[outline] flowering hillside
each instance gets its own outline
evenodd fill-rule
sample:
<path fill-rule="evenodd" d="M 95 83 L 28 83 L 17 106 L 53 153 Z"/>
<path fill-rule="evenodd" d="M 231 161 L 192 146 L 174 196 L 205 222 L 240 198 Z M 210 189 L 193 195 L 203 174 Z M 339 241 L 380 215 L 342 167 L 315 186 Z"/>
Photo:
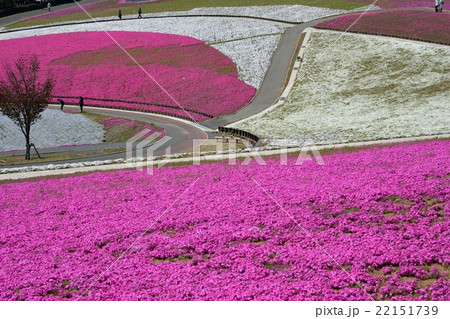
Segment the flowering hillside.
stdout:
<path fill-rule="evenodd" d="M 375 4 L 380 7 L 383 8 L 397 8 L 406 7 L 404 8 L 413 7 L 417 7 L 434 8 L 434 1 L 424 0 L 378 0 Z M 357 2 L 363 4 L 369 5 L 375 2 L 373 1 L 375 0 L 350 0 L 353 2 Z M 444 8 L 448 10 L 449 6 L 447 2 L 444 7 Z"/>
<path fill-rule="evenodd" d="M 162 12 L 155 13 L 144 9 L 143 17 L 154 16 L 189 15 L 218 15 L 241 16 L 246 16 L 296 22 L 304 22 L 317 19 L 322 17 L 340 14 L 350 11 L 349 10 L 324 8 L 300 5 L 265 5 L 263 6 L 249 6 L 227 7 L 197 7 L 190 10 Z M 24 19 L 23 22 L 41 19 L 41 22 L 66 15 L 77 13 L 85 13 L 78 7 L 62 10 Z M 98 7 L 104 6 L 106 3 L 93 3 L 82 6 L 90 14 L 97 12 Z M 123 18 L 127 18 L 136 17 L 137 7 L 132 11 L 126 7 L 117 7 L 130 15 Z M 362 11 L 367 7 L 361 7 L 353 10 Z M 116 18 L 116 16 L 104 17 L 107 19 Z M 373 9 L 379 9 L 376 5 Z M 133 4 L 132 2 L 123 4 Z"/>
<path fill-rule="evenodd" d="M 449 249 L 450 141 L 436 141 L 323 156 L 325 166 L 309 161 L 298 167 L 291 158 L 288 166 L 281 166 L 273 158 L 264 166 L 225 166 L 220 163 L 197 166 L 161 168 L 153 176 L 137 171 L 121 171 L 0 185 L 0 300 L 104 300 L 372 300 L 450 300 Z M 100 274 L 124 254 L 105 274 Z M 92 289 L 83 294 L 92 283 Z"/>
<path fill-rule="evenodd" d="M 305 140 L 311 140 L 315 143 L 328 144 L 450 133 L 450 113 L 447 88 L 450 84 L 450 66 L 444 62 L 450 59 L 450 51 L 448 47 L 423 44 L 363 35 L 333 33 L 335 32 L 312 32 L 296 82 L 285 103 L 251 118 L 231 125 L 236 128 L 248 131 L 260 137 L 266 138 L 271 145 L 297 145 Z"/>
<path fill-rule="evenodd" d="M 190 37 L 203 41 L 221 52 L 233 60 L 237 67 L 239 79 L 258 89 L 270 64 L 272 55 L 276 48 L 282 33 L 285 29 L 285 25 L 264 22 L 255 20 L 228 18 L 203 18 L 189 17 L 187 18 L 137 19 L 105 22 L 101 24 L 105 30 L 114 31 L 152 32 L 174 34 Z M 94 31 L 98 31 L 98 24 L 87 23 L 29 30 L 25 30 L 0 34 L 0 39 L 8 39 L 53 34 Z"/>
<path fill-rule="evenodd" d="M 314 27 L 321 28 L 346 31 L 351 25 L 350 31 L 364 32 L 390 36 L 405 37 L 427 41 L 440 42 L 450 44 L 450 35 L 448 31 L 450 27 L 450 15 L 446 14 L 436 14 L 435 12 L 406 10 L 398 10 L 400 11 L 383 12 L 367 13 L 361 17 L 357 14 L 344 16 L 331 20 L 320 23 Z"/>
<path fill-rule="evenodd" d="M 124 17 L 137 17 L 138 8 L 142 8 L 144 18 L 147 14 L 160 13 L 165 15 L 173 12 L 183 12 L 188 14 L 195 12 L 213 14 L 247 15 L 259 17 L 266 17 L 299 21 L 325 14 L 345 10 L 359 9 L 363 6 L 353 1 L 345 0 L 270 0 L 270 6 L 267 0 L 223 0 L 219 1 L 201 0 L 185 0 L 153 1 L 153 3 L 140 3 L 135 1 L 131 2 L 119 3 L 115 0 L 107 0 L 84 5 L 80 4 L 84 10 L 78 6 L 71 8 L 43 14 L 33 18 L 29 18 L 17 23 L 8 26 L 14 28 L 68 21 L 85 20 L 90 17 L 83 11 L 88 12 L 90 16 L 95 18 L 112 17 L 118 19 L 118 9 L 122 10 Z M 283 10 L 282 7 L 291 7 L 292 10 Z M 310 14 L 313 9 L 315 14 Z M 307 16 L 303 16 L 306 10 Z M 274 6 L 279 8 L 274 10 Z"/>
<path fill-rule="evenodd" d="M 208 118 L 195 112 L 205 113 L 214 116 L 234 112 L 247 103 L 256 90 L 238 79 L 236 67 L 231 59 L 196 39 L 182 36 L 153 33 L 135 32 L 110 32 L 111 36 L 140 64 L 138 65 L 109 37 L 103 32 L 83 32 L 14 39 L 1 41 L 1 45 L 9 48 L 0 52 L 0 60 L 6 61 L 25 53 L 38 55 L 43 71 L 51 71 L 57 81 L 53 94 L 57 96 L 72 97 L 76 102 L 81 95 L 90 103 L 89 98 L 100 99 L 90 104 L 111 105 L 111 101 L 100 101 L 103 99 L 115 101 L 116 106 L 128 108 L 136 108 L 194 117 L 200 121 Z M 177 102 L 190 111 L 188 115 L 177 106 Z M 156 80 L 175 100 L 169 97 L 164 90 L 155 83 L 152 78 Z M 167 105 L 173 108 L 166 108 L 160 105 Z"/>

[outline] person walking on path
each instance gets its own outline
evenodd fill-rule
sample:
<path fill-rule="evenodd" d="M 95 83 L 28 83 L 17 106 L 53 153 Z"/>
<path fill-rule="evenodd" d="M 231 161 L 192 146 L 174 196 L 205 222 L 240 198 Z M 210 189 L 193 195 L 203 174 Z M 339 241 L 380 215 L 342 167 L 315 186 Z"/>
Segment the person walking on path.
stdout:
<path fill-rule="evenodd" d="M 83 112 L 84 101 L 82 97 L 80 96 L 79 104 L 80 108 L 80 112 Z"/>
<path fill-rule="evenodd" d="M 141 16 L 142 12 L 141 8 L 139 8 L 138 13 L 138 19 L 143 17 L 142 16 L 142 14 Z"/>
<path fill-rule="evenodd" d="M 122 18 L 122 13 L 120 9 L 119 11 L 118 16 L 121 21 Z"/>
<path fill-rule="evenodd" d="M 444 2 L 444 0 L 441 0 L 440 3 L 439 12 L 443 12 Z"/>
<path fill-rule="evenodd" d="M 51 10 L 51 4 L 52 3 L 48 2 L 47 6 L 48 8 L 49 13 Z"/>
<path fill-rule="evenodd" d="M 58 102 L 59 100 L 60 106 L 60 110 L 63 111 L 63 106 L 64 108 L 65 102 L 61 99 L 57 99 Z"/>
<path fill-rule="evenodd" d="M 440 2 L 440 0 L 435 0 L 435 12 L 439 12 Z"/>

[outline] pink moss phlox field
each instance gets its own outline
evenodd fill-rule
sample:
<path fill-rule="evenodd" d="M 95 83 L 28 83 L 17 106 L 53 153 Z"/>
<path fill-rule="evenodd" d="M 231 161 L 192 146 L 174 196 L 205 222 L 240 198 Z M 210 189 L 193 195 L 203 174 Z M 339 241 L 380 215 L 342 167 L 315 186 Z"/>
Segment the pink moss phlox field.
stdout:
<path fill-rule="evenodd" d="M 434 10 L 434 1 L 432 0 L 427 1 L 421 0 L 379 0 L 374 4 L 382 8 L 387 8 L 416 7 L 433 8 Z M 375 2 L 372 0 L 352 0 L 352 2 L 357 2 L 369 5 L 373 4 Z M 444 9 L 449 9 L 450 5 L 447 3 L 444 4 Z"/>
<path fill-rule="evenodd" d="M 354 14 L 341 17 L 317 24 L 316 27 L 321 28 L 328 28 L 345 31 L 359 18 L 359 20 L 351 27 L 349 31 L 355 31 L 373 33 L 418 39 L 428 41 L 432 41 L 450 43 L 450 36 L 448 31 L 450 27 L 450 15 L 446 14 L 441 14 L 433 12 L 412 10 L 400 10 L 396 11 L 373 12 L 364 14 L 362 17 L 358 14 Z"/>
<path fill-rule="evenodd" d="M 82 32 L 78 33 L 57 34 L 0 41 L 1 45 L 9 48 L 0 52 L 0 58 L 4 61 L 10 60 L 14 57 L 25 54 L 36 54 L 39 58 L 43 70 L 52 72 L 56 80 L 56 85 L 52 95 L 59 96 L 82 96 L 86 98 L 94 98 L 153 103 L 177 107 L 177 101 L 184 108 L 216 116 L 234 112 L 247 103 L 255 93 L 255 89 L 238 79 L 236 67 L 232 60 L 203 42 L 190 37 L 164 34 L 139 32 L 110 32 L 112 37 L 132 56 L 140 63 L 145 72 L 103 32 Z M 164 112 L 180 113 L 188 115 L 180 109 L 164 109 Z M 150 77 L 154 78 L 176 101 L 172 100 Z M 128 108 L 137 108 L 132 105 Z"/>
<path fill-rule="evenodd" d="M 24 19 L 21 21 L 28 21 L 40 19 L 44 19 L 57 17 L 74 13 L 85 14 L 84 11 L 91 13 L 95 12 L 97 10 L 101 10 L 110 9 L 116 7 L 115 3 L 105 0 L 105 1 L 88 4 L 82 5 L 78 5 L 74 7 L 65 9 L 60 9 L 56 8 L 55 11 L 50 12 L 37 16 L 29 18 Z M 122 4 L 126 5 L 129 4 L 150 3 L 162 1 L 160 0 L 134 1 L 126 2 L 126 0 L 120 0 L 117 4 Z"/>
<path fill-rule="evenodd" d="M 106 0 L 105 1 L 88 4 L 76 6 L 71 8 L 63 9 L 55 9 L 58 11 L 53 11 L 37 16 L 29 18 L 24 19 L 21 21 L 28 21 L 40 19 L 44 19 L 57 17 L 70 14 L 77 13 L 86 15 L 84 11 L 87 11 L 88 13 L 92 13 L 98 10 L 115 8 L 116 4 Z M 126 5 L 129 4 L 150 3 L 162 1 L 160 0 L 134 1 L 126 2 L 126 0 L 120 0 L 117 4 L 122 4 Z M 82 7 L 83 9 L 79 8 Z"/>
<path fill-rule="evenodd" d="M 130 247 L 129 251 L 103 276 L 81 300 L 371 300 L 361 287 L 375 299 L 392 300 L 449 300 L 450 201 L 450 141 L 435 141 L 324 156 L 324 167 L 310 160 L 299 166 L 294 165 L 296 158 L 291 158 L 288 166 L 281 166 L 276 159 L 267 160 L 267 165 L 229 166 L 222 163 L 205 164 L 200 166 L 168 167 L 156 170 L 153 176 L 135 170 L 98 173 L 81 176 L 0 185 L 0 300 L 74 300 L 119 256 Z M 336 264 L 253 182 L 252 177 L 264 187 L 282 206 L 358 283 L 353 282 L 340 267 Z M 198 182 L 152 227 L 148 228 L 199 176 Z M 133 241 L 146 230 L 145 235 L 137 243 Z"/>
<path fill-rule="evenodd" d="M 374 4 L 382 8 L 409 8 L 414 7 L 427 8 L 434 9 L 434 1 L 432 0 L 427 1 L 405 0 L 379 0 Z M 50 12 L 39 16 L 28 18 L 21 21 L 27 21 L 39 19 L 43 19 L 52 18 L 75 13 L 84 14 L 84 12 L 77 5 L 77 7 L 60 10 L 54 12 Z M 111 9 L 116 7 L 116 3 L 114 3 L 107 1 L 103 1 L 103 2 L 84 5 L 81 6 L 87 11 L 92 13 L 93 11 L 100 10 Z M 138 2 L 135 1 L 131 2 L 126 2 L 126 0 L 120 0 L 117 4 L 131 5 L 134 4 L 149 2 L 160 2 L 158 0 L 152 1 L 153 0 Z M 372 0 L 353 0 L 350 2 L 362 3 L 360 4 L 370 5 L 375 2 Z M 444 10 L 450 10 L 450 5 L 447 1 L 444 5 Z"/>
<path fill-rule="evenodd" d="M 136 122 L 125 119 L 110 117 L 104 119 L 103 118 L 102 123 L 103 125 L 106 130 L 109 130 L 115 127 L 120 126 L 125 130 L 130 128 L 136 125 L 138 123 Z"/>
<path fill-rule="evenodd" d="M 144 131 L 145 130 L 149 132 L 140 138 L 145 139 L 154 133 L 158 133 L 160 138 L 165 137 L 165 132 L 161 130 L 157 130 L 153 127 L 151 125 L 141 124 L 135 121 L 113 117 L 109 117 L 102 120 L 102 124 L 107 132 L 108 131 L 115 128 L 120 127 L 124 131 L 133 130 L 132 137 Z"/>

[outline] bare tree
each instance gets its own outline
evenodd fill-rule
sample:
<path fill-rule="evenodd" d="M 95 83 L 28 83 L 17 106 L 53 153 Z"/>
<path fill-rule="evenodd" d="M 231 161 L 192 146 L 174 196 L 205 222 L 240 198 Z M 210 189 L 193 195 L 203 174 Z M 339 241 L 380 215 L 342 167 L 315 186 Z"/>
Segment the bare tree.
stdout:
<path fill-rule="evenodd" d="M 4 65 L 6 79 L 0 81 L 0 112 L 10 118 L 20 128 L 26 139 L 26 159 L 30 160 L 30 130 L 32 125 L 40 118 L 42 113 L 50 102 L 50 98 L 54 85 L 54 81 L 49 75 L 42 83 L 39 78 L 39 73 L 40 67 L 37 57 L 34 55 L 29 58 L 18 58 L 14 63 Z"/>

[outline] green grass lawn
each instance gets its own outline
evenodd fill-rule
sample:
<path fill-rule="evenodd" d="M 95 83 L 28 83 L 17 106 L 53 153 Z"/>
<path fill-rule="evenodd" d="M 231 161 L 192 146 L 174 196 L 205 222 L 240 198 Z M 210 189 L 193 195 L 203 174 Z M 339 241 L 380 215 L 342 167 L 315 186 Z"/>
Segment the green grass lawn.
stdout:
<path fill-rule="evenodd" d="M 10 156 L 0 156 L 0 168 L 4 166 L 25 164 L 34 165 L 41 164 L 45 164 L 49 162 L 58 161 L 65 161 L 75 159 L 79 159 L 105 155 L 115 153 L 125 152 L 127 150 L 124 148 L 100 148 L 100 149 L 85 151 L 60 151 L 50 152 L 46 153 L 40 152 L 41 160 L 32 148 L 31 153 L 31 160 L 25 160 L 25 156 L 21 154 Z"/>
<path fill-rule="evenodd" d="M 119 8 L 124 15 L 137 14 L 138 8 L 142 8 L 143 13 L 154 13 L 174 11 L 185 11 L 200 7 L 227 7 L 250 6 L 283 5 L 301 5 L 350 10 L 363 6 L 364 4 L 347 0 L 253 0 L 181 0 L 163 1 L 154 3 L 122 4 L 118 4 L 119 0 L 107 0 L 88 7 L 87 12 L 94 17 L 100 17 L 117 16 Z M 76 10 L 70 10 L 63 14 L 54 15 L 31 20 L 14 23 L 6 27 L 8 29 L 63 22 L 77 20 L 85 20 L 90 18 L 79 8 Z"/>

